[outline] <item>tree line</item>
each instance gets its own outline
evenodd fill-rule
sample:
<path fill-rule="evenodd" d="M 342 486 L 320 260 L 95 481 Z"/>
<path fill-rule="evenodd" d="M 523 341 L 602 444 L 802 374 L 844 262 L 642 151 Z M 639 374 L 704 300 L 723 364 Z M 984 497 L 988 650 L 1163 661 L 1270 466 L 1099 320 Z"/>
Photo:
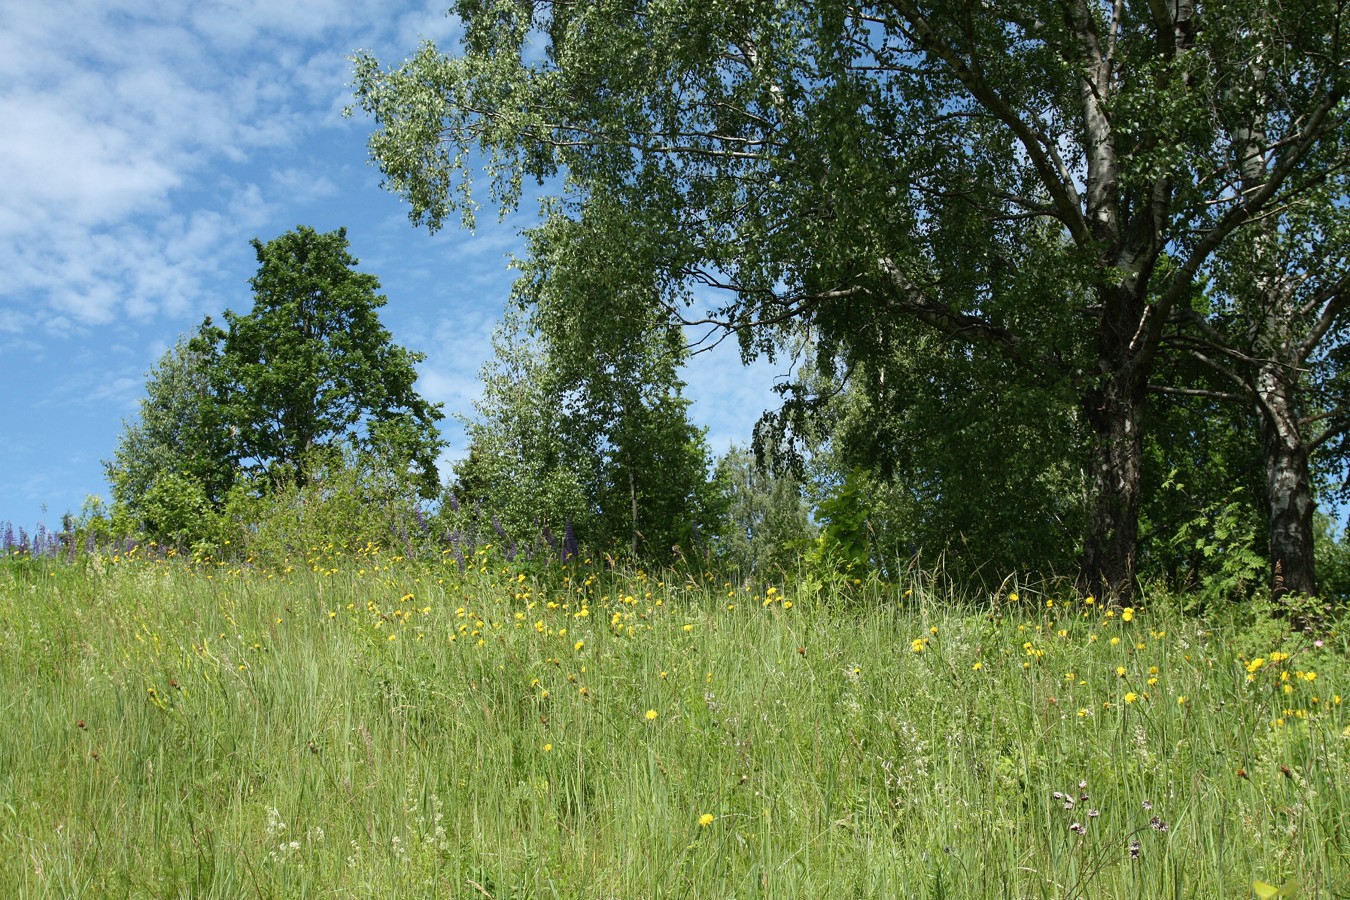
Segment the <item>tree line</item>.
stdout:
<path fill-rule="evenodd" d="M 1342 7 L 1320 0 L 1281 4 L 1059 0 L 1024 3 L 568 3 L 456 3 L 466 32 L 453 54 L 427 43 L 396 69 L 356 56 L 356 105 L 375 119 L 370 154 L 417 224 L 436 230 L 454 216 L 471 226 L 478 199 L 475 160 L 485 160 L 488 198 L 504 210 L 520 202 L 526 179 L 560 187 L 527 237 L 520 275 L 477 411 L 466 420 L 471 446 L 433 505 L 451 538 L 493 533 L 506 546 L 578 536 L 598 550 L 664 560 L 697 547 L 777 566 L 804 554 L 826 568 L 891 570 L 925 557 L 975 580 L 1014 569 L 1073 575 L 1083 592 L 1128 597 L 1142 576 L 1315 596 L 1333 529 L 1316 509 L 1342 497 L 1346 450 L 1347 106 Z M 302 456 L 339 445 L 411 476 L 424 498 L 436 487 L 434 410 L 410 402 L 412 354 L 401 351 L 400 376 L 339 423 L 302 426 L 325 402 L 312 385 L 340 380 L 269 368 L 244 317 L 227 316 L 225 329 L 206 323 L 178 357 L 209 361 L 201 495 L 217 507 L 235 482 L 306 471 Z M 738 450 L 715 462 L 688 415 L 679 375 L 693 334 L 735 337 L 745 358 L 791 356 L 798 376 L 756 428 L 754 459 Z M 115 501 L 147 494 L 134 472 L 136 428 L 155 428 L 147 408 L 112 465 Z M 282 414 L 275 393 L 305 383 L 304 402 Z"/>

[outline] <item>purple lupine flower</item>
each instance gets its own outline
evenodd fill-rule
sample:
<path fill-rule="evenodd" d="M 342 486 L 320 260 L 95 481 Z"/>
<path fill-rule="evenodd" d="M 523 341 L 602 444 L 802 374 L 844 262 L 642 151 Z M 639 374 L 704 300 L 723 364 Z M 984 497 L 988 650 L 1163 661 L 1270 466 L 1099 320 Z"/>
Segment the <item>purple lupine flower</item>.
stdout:
<path fill-rule="evenodd" d="M 462 537 L 460 532 L 457 530 L 449 534 L 452 547 L 452 554 L 457 563 L 461 575 L 466 571 L 466 562 L 462 546 Z"/>
<path fill-rule="evenodd" d="M 14 527 L 12 521 L 6 520 L 2 539 L 0 539 L 0 547 L 7 555 L 11 549 L 15 546 L 15 540 Z"/>
<path fill-rule="evenodd" d="M 491 524 L 499 538 L 503 541 L 507 541 L 507 536 L 499 520 L 498 516 L 494 513 L 491 517 Z"/>
<path fill-rule="evenodd" d="M 24 528 L 20 527 L 18 530 L 18 536 L 19 538 L 17 548 L 20 553 L 26 553 L 30 550 L 29 538 Z"/>
<path fill-rule="evenodd" d="M 460 506 L 459 502 L 453 491 L 448 494 L 447 499 L 449 505 L 452 512 L 459 512 Z"/>
<path fill-rule="evenodd" d="M 564 563 L 573 560 L 578 555 L 579 549 L 579 544 L 573 522 L 569 518 L 565 525 L 562 552 L 562 559 Z"/>

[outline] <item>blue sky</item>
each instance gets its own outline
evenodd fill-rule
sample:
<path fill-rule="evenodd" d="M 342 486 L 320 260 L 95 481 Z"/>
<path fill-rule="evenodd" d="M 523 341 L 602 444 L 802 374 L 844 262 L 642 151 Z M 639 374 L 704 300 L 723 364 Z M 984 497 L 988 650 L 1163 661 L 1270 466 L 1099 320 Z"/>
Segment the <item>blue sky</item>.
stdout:
<path fill-rule="evenodd" d="M 190 4 L 167 0 L 0 0 L 0 272 L 0 467 L 0 521 L 55 524 L 92 494 L 108 495 L 100 461 L 111 456 L 123 419 L 134 416 L 148 370 L 174 341 L 208 314 L 248 310 L 256 259 L 249 239 L 270 239 L 302 223 L 326 232 L 344 225 L 362 268 L 379 276 L 389 303 L 380 313 L 396 342 L 427 354 L 418 388 L 452 414 L 469 412 L 479 390 L 477 377 L 512 280 L 507 259 L 523 247 L 518 232 L 533 223 L 533 205 L 504 222 L 483 214 L 473 235 L 450 228 L 435 236 L 412 228 L 398 199 L 382 191 L 364 146 L 372 123 L 340 115 L 350 100 L 350 53 L 370 49 L 387 66 L 403 60 L 424 37 L 453 50 L 459 29 L 440 1 L 428 3 L 340 0 L 211 0 Z M 686 374 L 695 420 L 708 427 L 713 450 L 748 441 L 753 421 L 773 400 L 774 367 L 743 368 L 729 341 L 717 352 L 696 357 Z M 451 460 L 465 451 L 462 431 L 450 417 L 443 423 Z"/>

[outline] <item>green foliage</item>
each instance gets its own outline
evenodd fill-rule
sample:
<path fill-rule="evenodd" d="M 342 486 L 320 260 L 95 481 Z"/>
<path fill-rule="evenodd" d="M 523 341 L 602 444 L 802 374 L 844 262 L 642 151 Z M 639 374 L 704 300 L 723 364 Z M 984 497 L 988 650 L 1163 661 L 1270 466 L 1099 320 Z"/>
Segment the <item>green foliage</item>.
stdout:
<path fill-rule="evenodd" d="M 698 529 L 717 524 L 716 497 L 707 475 L 707 451 L 702 431 L 691 425 L 676 368 L 683 348 L 664 330 L 617 327 L 602 344 L 594 338 L 580 349 L 568 342 L 577 317 L 601 315 L 599 311 L 582 305 L 575 312 L 546 319 L 547 332 L 532 327 L 537 321 L 510 315 L 494 339 L 495 357 L 483 368 L 484 396 L 476 405 L 478 416 L 466 423 L 470 438 L 469 456 L 456 467 L 457 483 L 452 487 L 459 510 L 442 511 L 450 528 L 492 541 L 497 530 L 510 549 L 536 546 L 545 533 L 557 541 L 569 525 L 582 543 L 597 550 L 664 562 L 691 549 Z"/>
<path fill-rule="evenodd" d="M 1268 562 L 1262 551 L 1262 535 L 1247 492 L 1238 487 L 1220 500 L 1208 503 L 1191 518 L 1179 524 L 1167 538 L 1166 554 L 1176 559 L 1186 559 L 1189 566 L 1183 583 L 1173 585 L 1184 592 L 1198 609 L 1223 601 L 1248 599 L 1265 584 Z M 1162 485 L 1163 492 L 1183 492 L 1187 489 L 1174 472 Z"/>
<path fill-rule="evenodd" d="M 139 500 L 141 524 L 146 534 L 151 535 L 160 542 L 183 547 L 212 544 L 217 537 L 220 529 L 219 514 L 206 494 L 201 482 L 183 473 L 168 471 L 159 474 Z"/>
<path fill-rule="evenodd" d="M 214 504 L 220 502 L 237 476 L 236 458 L 212 379 L 222 357 L 212 337 L 215 332 L 208 318 L 193 338 L 181 338 L 148 373 L 145 398 L 141 399 L 137 418 L 125 423 L 112 459 L 103 463 L 111 486 L 115 517 L 134 521 L 145 516 L 144 504 L 156 481 L 167 473 L 194 485 L 190 487 L 164 488 L 161 493 L 187 490 Z"/>
<path fill-rule="evenodd" d="M 569 523 L 584 534 L 590 531 L 597 515 L 586 488 L 595 479 L 591 471 L 597 463 L 593 448 L 571 437 L 562 392 L 547 365 L 547 353 L 517 317 L 509 316 L 493 335 L 494 356 L 482 368 L 483 395 L 475 404 L 477 416 L 464 422 L 469 439 L 469 454 L 455 466 L 455 479 L 441 505 L 440 528 L 459 532 L 474 544 L 501 543 L 505 550 L 532 548 L 544 532 L 561 536 Z"/>
<path fill-rule="evenodd" d="M 381 508 L 394 495 L 405 508 L 409 492 L 430 499 L 440 490 L 435 460 L 443 444 L 434 424 L 443 414 L 414 391 L 415 364 L 424 358 L 392 343 L 376 312 L 386 302 L 375 276 L 355 271 L 343 229 L 323 235 L 303 226 L 268 243 L 253 241 L 260 267 L 252 281 L 255 305 L 246 316 L 226 311 L 224 330 L 207 318 L 193 337 L 180 340 L 150 372 L 138 419 L 125 425 L 113 459 L 105 464 L 113 493 L 113 526 L 158 541 L 186 546 L 218 542 L 228 528 L 259 527 L 315 476 L 323 483 L 315 492 L 331 507 L 337 487 L 358 491 L 346 499 L 352 521 L 320 517 L 332 531 L 322 537 L 312 522 L 279 543 L 347 541 L 371 532 L 366 507 Z M 350 478 L 334 478 L 338 472 L 361 473 Z M 273 521 L 264 531 L 282 528 Z"/>
<path fill-rule="evenodd" d="M 725 507 L 724 525 L 716 543 L 720 561 L 728 570 L 762 582 L 771 581 L 795 570 L 800 557 L 814 542 L 816 528 L 811 521 L 809 508 L 798 480 L 785 473 L 775 472 L 767 463 L 760 465 L 752 451 L 734 446 L 716 462 L 714 483 L 721 490 Z"/>
<path fill-rule="evenodd" d="M 1336 525 L 1328 515 L 1320 512 L 1315 519 L 1316 537 L 1317 570 L 1321 595 L 1330 603 L 1342 608 L 1350 607 L 1350 543 L 1343 528 L 1338 535 Z"/>
<path fill-rule="evenodd" d="M 1340 7 L 1320 2 L 1179 5 L 1175 8 L 1024 2 L 981 5 L 899 2 L 879 7 L 826 3 L 519 4 L 513 0 L 465 0 L 454 7 L 465 28 L 460 52 L 448 57 L 429 42 L 394 71 L 367 55 L 356 58 L 356 103 L 378 121 L 369 146 L 391 189 L 411 202 L 411 219 L 436 230 L 456 211 L 470 224 L 475 211 L 473 160 L 486 158 L 490 200 L 508 209 L 520 199 L 524 178 L 558 179 L 566 199 L 551 204 L 529 264 L 580 285 L 586 259 L 601 290 L 563 293 L 623 314 L 591 318 L 592 333 L 622 321 L 691 320 L 737 331 L 745 354 L 778 353 L 783 335 L 807 332 L 845 375 L 870 364 L 878 385 L 920 325 L 955 358 L 976 344 L 1002 363 L 978 366 L 971 406 L 995 409 L 1032 381 L 1061 395 L 1030 409 L 1051 412 L 1046 430 L 1058 445 L 1062 420 L 1077 416 L 1053 465 L 1045 465 L 1033 442 L 1014 436 L 1051 503 L 1024 546 L 1043 553 L 1018 564 L 1056 569 L 1080 549 L 1084 584 L 1128 592 L 1134 575 L 1147 389 L 1160 359 L 1178 350 L 1230 362 L 1245 352 L 1223 328 L 1211 327 L 1200 344 L 1177 338 L 1199 283 L 1242 254 L 1223 255 L 1254 223 L 1306 201 L 1325 211 L 1345 169 L 1344 56 Z M 928 516 L 949 494 L 922 487 L 912 515 Z M 938 532 L 983 521 L 961 505 Z M 999 526 L 975 541 L 983 548 L 1018 530 Z M 1004 485 L 1035 484 L 1025 471 Z"/>
<path fill-rule="evenodd" d="M 387 302 L 374 275 L 355 271 L 358 260 L 349 253 L 345 229 L 325 234 L 303 226 L 268 242 L 253 241 L 260 269 L 250 281 L 254 291 L 253 309 L 245 316 L 226 311 L 227 330 L 217 333 L 220 357 L 212 373 L 212 386 L 238 457 L 249 472 L 268 472 L 279 465 L 303 480 L 302 459 L 327 449 L 339 450 L 348 443 L 364 452 L 373 452 L 402 467 L 424 497 L 434 497 L 440 488 L 434 460 L 443 444 L 434 425 L 444 415 L 415 392 L 415 364 L 425 358 L 392 343 L 390 334 L 379 321 L 377 310 Z"/>
<path fill-rule="evenodd" d="M 219 546 L 228 541 L 228 555 L 277 566 L 313 557 L 317 552 L 338 553 L 380 548 L 409 556 L 421 553 L 436 557 L 439 550 L 425 515 L 420 511 L 418 486 L 403 479 L 378 458 L 350 449 L 340 455 L 325 453 L 305 462 L 299 473 L 271 472 L 266 479 L 242 479 L 229 494 L 219 515 Z"/>
<path fill-rule="evenodd" d="M 833 486 L 816 502 L 815 517 L 820 524 L 820 532 L 803 559 L 809 590 L 816 592 L 835 590 L 859 581 L 873 572 L 872 537 L 869 520 L 872 509 L 868 498 L 867 473 L 856 469 L 847 473 L 840 483 Z"/>

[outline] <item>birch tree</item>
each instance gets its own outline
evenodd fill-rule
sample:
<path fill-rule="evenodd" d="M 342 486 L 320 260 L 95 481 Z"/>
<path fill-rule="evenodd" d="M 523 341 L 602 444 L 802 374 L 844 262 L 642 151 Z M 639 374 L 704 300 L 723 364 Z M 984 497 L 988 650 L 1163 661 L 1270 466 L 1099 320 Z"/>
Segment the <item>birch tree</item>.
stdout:
<path fill-rule="evenodd" d="M 461 51 L 450 57 L 428 43 L 398 69 L 385 70 L 369 55 L 356 58 L 356 100 L 379 124 L 370 147 L 389 187 L 412 203 L 412 221 L 438 229 L 453 212 L 473 223 L 475 158 L 486 158 L 491 202 L 510 208 L 527 178 L 563 180 L 565 200 L 551 214 L 595 222 L 586 235 L 646 247 L 659 292 L 648 298 L 673 318 L 737 331 L 745 353 L 772 352 L 785 329 L 805 328 L 847 357 L 874 354 L 899 320 L 921 323 L 955 342 L 981 342 L 1032 373 L 1071 380 L 1091 443 L 1086 469 L 1090 495 L 1079 578 L 1083 591 L 1128 594 L 1135 576 L 1145 399 L 1164 336 L 1222 247 L 1344 165 L 1347 70 L 1341 38 L 1344 9 L 1330 0 L 1212 4 L 1187 0 L 843 3 L 602 0 L 567 3 L 465 0 L 454 7 L 466 26 Z M 1281 88 L 1280 114 L 1266 117 L 1259 133 L 1225 106 L 1224 54 L 1249 42 L 1257 22 L 1273 48 L 1263 80 Z M 722 290 L 725 301 L 700 305 L 696 285 Z"/>

